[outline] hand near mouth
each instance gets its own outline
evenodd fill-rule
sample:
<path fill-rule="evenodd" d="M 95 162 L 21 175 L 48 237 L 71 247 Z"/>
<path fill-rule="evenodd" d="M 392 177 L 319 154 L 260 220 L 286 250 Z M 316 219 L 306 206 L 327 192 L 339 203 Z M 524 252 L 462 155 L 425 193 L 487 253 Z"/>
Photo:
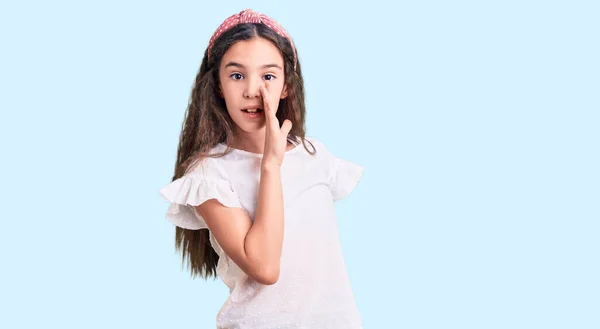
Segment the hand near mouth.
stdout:
<path fill-rule="evenodd" d="M 265 84 L 260 87 L 261 95 L 263 99 L 263 104 L 266 121 L 265 146 L 263 156 L 263 165 L 274 165 L 280 167 L 283 161 L 283 158 L 287 148 L 288 135 L 292 127 L 292 122 L 286 118 L 280 128 L 276 115 L 278 103 L 269 102 L 269 93 Z"/>

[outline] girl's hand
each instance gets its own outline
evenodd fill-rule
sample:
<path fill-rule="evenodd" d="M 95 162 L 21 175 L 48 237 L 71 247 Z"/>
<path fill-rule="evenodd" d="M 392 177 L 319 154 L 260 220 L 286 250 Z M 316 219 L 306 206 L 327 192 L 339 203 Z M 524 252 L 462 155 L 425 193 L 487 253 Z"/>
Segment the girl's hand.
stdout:
<path fill-rule="evenodd" d="M 280 129 L 276 114 L 278 107 L 278 103 L 269 101 L 269 94 L 266 88 L 266 85 L 262 85 L 260 88 L 266 120 L 265 145 L 262 163 L 263 166 L 276 166 L 278 169 L 282 164 L 284 155 L 287 149 L 287 138 L 292 126 L 292 122 L 286 118 Z"/>

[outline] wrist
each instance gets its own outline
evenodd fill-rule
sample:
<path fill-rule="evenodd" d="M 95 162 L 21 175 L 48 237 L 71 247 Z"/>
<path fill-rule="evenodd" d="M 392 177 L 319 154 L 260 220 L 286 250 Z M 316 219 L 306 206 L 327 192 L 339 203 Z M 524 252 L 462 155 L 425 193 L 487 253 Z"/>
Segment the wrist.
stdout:
<path fill-rule="evenodd" d="M 261 172 L 264 173 L 279 173 L 281 168 L 280 164 L 277 163 L 272 161 L 263 161 L 261 164 Z"/>

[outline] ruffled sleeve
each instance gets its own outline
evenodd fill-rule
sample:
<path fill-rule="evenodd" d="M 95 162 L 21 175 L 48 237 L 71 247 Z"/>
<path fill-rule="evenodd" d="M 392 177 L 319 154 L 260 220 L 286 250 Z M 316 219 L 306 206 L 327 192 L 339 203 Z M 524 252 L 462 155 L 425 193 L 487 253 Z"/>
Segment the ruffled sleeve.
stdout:
<path fill-rule="evenodd" d="M 333 155 L 321 141 L 315 138 L 308 138 L 317 148 L 317 152 L 320 152 L 328 179 L 328 185 L 334 201 L 338 201 L 347 197 L 355 189 L 363 175 L 363 167 L 355 163 Z"/>
<path fill-rule="evenodd" d="M 354 190 L 361 178 L 363 173 L 363 167 L 354 163 L 338 157 L 332 156 L 331 159 L 331 167 L 329 183 L 330 188 L 334 201 L 338 201 L 345 198 Z"/>
<path fill-rule="evenodd" d="M 231 183 L 223 171 L 216 168 L 213 163 L 214 159 L 204 159 L 203 163 L 200 167 L 165 186 L 160 191 L 161 196 L 170 203 L 166 213 L 166 219 L 174 225 L 187 229 L 196 230 L 204 228 L 208 228 L 204 220 L 197 212 L 194 207 L 199 205 L 210 199 L 215 199 L 225 206 L 242 208 L 238 196 Z"/>

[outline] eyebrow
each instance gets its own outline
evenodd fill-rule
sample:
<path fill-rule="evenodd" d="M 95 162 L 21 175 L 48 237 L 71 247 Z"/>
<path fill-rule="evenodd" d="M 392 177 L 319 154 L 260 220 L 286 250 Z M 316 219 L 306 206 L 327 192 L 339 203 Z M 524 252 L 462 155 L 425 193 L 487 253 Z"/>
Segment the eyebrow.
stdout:
<path fill-rule="evenodd" d="M 277 64 L 267 64 L 260 66 L 260 69 L 275 68 L 279 68 L 277 69 L 284 70 Z M 242 69 L 246 68 L 245 66 L 239 63 L 235 62 L 230 62 L 224 66 L 227 68 L 231 66 L 234 67 L 242 68 Z"/>

